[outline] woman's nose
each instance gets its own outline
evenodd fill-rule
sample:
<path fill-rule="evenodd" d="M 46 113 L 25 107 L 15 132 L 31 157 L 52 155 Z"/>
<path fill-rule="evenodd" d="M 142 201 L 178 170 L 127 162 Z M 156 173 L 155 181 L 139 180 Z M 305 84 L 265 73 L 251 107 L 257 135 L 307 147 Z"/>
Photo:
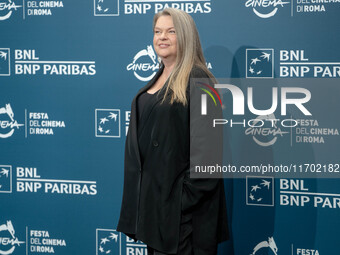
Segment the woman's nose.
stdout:
<path fill-rule="evenodd" d="M 166 31 L 163 31 L 161 34 L 160 38 L 162 39 L 166 39 L 167 38 L 167 34 Z"/>

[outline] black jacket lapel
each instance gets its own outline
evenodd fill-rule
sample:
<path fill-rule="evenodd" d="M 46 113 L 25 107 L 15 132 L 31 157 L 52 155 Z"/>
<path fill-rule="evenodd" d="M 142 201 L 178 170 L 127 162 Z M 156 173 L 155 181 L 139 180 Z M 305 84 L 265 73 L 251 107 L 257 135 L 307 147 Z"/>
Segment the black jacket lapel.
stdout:
<path fill-rule="evenodd" d="M 138 144 L 137 127 L 137 100 L 138 96 L 148 90 L 158 79 L 162 73 L 165 66 L 161 66 L 159 70 L 156 74 L 148 84 L 138 91 L 137 95 L 134 98 L 132 102 L 131 109 L 130 123 L 129 130 L 130 128 L 131 139 L 133 146 L 134 149 L 137 156 L 140 168 L 141 168 L 141 161 L 139 148 Z M 156 103 L 161 99 L 160 95 L 159 98 L 154 102 Z"/>

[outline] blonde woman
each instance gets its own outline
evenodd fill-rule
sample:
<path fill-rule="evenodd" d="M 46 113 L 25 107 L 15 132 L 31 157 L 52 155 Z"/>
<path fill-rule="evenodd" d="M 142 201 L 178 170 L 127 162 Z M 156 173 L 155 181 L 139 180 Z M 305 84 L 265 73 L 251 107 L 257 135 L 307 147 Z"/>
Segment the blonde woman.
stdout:
<path fill-rule="evenodd" d="M 191 16 L 183 11 L 171 8 L 167 8 L 154 16 L 153 27 L 154 35 L 153 42 L 154 48 L 161 62 L 159 70 L 152 80 L 138 92 L 132 102 L 130 124 L 125 147 L 124 178 L 124 190 L 120 217 L 117 230 L 136 240 L 140 240 L 147 244 L 148 254 L 155 254 L 208 255 L 217 253 L 217 244 L 228 239 L 227 219 L 223 179 L 194 179 L 189 176 L 191 143 L 190 114 L 189 93 L 191 93 L 189 87 L 190 78 L 214 78 L 206 66 L 196 26 Z M 204 135 L 205 131 L 198 127 L 193 131 Z M 213 141 L 213 136 L 205 141 Z M 204 157 L 204 152 L 197 157 Z"/>

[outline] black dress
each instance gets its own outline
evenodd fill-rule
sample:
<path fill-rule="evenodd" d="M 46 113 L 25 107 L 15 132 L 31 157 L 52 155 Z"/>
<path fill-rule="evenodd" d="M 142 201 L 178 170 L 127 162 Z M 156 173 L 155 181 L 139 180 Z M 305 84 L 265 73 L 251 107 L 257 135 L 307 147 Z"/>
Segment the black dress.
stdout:
<path fill-rule="evenodd" d="M 146 91 L 140 95 L 137 99 L 137 115 L 138 113 L 137 129 L 138 137 L 141 137 L 142 132 L 144 131 L 145 123 L 146 122 L 151 110 L 152 110 L 152 106 L 154 102 L 157 98 L 158 90 L 155 94 L 150 94 Z M 142 164 L 143 164 L 145 156 L 146 149 L 144 145 L 140 143 L 139 144 L 141 159 Z"/>
<path fill-rule="evenodd" d="M 209 115 L 201 115 L 201 97 L 202 92 L 197 83 L 191 88 L 188 80 L 186 95 L 191 104 L 184 105 L 178 102 L 170 103 L 170 96 L 166 96 L 165 101 L 161 102 L 166 90 L 166 85 L 144 105 L 139 123 L 138 119 L 137 100 L 140 96 L 153 86 L 162 73 L 164 68 L 160 66 L 160 69 L 149 83 L 138 91 L 131 104 L 131 113 L 129 127 L 125 145 L 124 170 L 124 185 L 121 211 L 116 231 L 122 232 L 135 240 L 139 240 L 158 251 L 167 254 L 178 254 L 181 246 L 180 239 L 183 213 L 192 213 L 192 249 L 195 255 L 217 255 L 217 244 L 228 239 L 228 233 L 226 207 L 223 180 L 214 178 L 205 179 L 190 178 L 190 173 L 193 168 L 190 164 L 192 158 L 195 165 L 202 165 L 205 161 L 222 164 L 220 153 L 211 154 L 206 152 L 216 148 L 220 150 L 222 128 L 216 127 L 212 131 L 212 119 L 221 118 L 222 110 L 214 104 L 213 100 L 208 100 L 206 108 L 211 110 Z M 194 66 L 190 74 L 190 78 L 208 78 L 204 71 Z M 191 153 L 191 148 L 199 149 Z M 142 155 L 144 163 L 141 162 Z"/>
<path fill-rule="evenodd" d="M 181 215 L 180 234 L 178 250 L 177 255 L 192 255 L 192 244 L 191 240 L 192 232 L 192 213 L 183 213 L 182 211 Z M 142 134 L 144 125 L 143 125 L 142 121 L 147 121 L 147 117 L 148 117 L 151 110 L 152 110 L 152 106 L 154 102 L 158 96 L 158 91 L 153 94 L 151 94 L 146 91 L 140 95 L 137 99 L 137 106 L 138 122 L 137 126 L 138 134 Z M 167 255 L 158 251 L 149 246 L 147 246 L 148 251 L 148 255 Z M 144 150 L 140 148 L 146 149 L 143 144 L 139 144 L 141 155 L 141 160 L 143 165 L 145 155 Z"/>

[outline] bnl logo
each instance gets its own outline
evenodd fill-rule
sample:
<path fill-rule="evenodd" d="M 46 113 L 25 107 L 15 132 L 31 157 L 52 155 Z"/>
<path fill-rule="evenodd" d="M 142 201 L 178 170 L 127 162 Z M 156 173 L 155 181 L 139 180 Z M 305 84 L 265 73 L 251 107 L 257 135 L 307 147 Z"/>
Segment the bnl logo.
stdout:
<path fill-rule="evenodd" d="M 121 234 L 116 231 L 117 230 L 109 229 L 96 229 L 96 255 L 106 254 L 119 255 L 121 254 Z"/>
<path fill-rule="evenodd" d="M 9 76 L 10 74 L 10 49 L 8 48 L 0 48 L 0 76 Z"/>
<path fill-rule="evenodd" d="M 260 176 L 246 176 L 246 204 L 248 205 L 261 206 L 274 206 L 274 178 L 272 177 Z"/>
<path fill-rule="evenodd" d="M 119 16 L 119 0 L 94 0 L 94 16 Z"/>
<path fill-rule="evenodd" d="M 274 78 L 274 50 L 272 49 L 246 49 L 246 78 Z"/>
<path fill-rule="evenodd" d="M 120 110 L 118 109 L 96 109 L 95 112 L 95 136 L 98 137 L 103 137 L 120 138 Z"/>
<path fill-rule="evenodd" d="M 0 165 L 0 193 L 12 193 L 12 167 L 8 165 Z"/>

